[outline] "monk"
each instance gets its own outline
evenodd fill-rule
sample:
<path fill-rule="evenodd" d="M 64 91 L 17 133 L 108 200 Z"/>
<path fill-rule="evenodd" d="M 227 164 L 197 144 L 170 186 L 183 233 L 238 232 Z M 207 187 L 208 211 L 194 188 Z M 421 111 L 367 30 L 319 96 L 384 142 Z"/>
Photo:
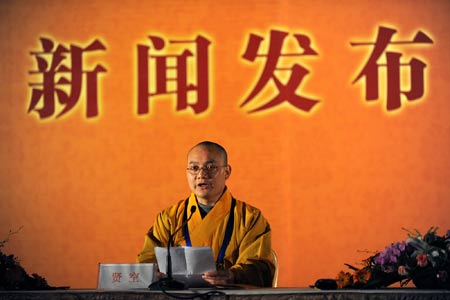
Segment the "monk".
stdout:
<path fill-rule="evenodd" d="M 167 247 L 169 235 L 175 232 L 190 215 L 192 205 L 196 208 L 186 226 L 177 232 L 173 238 L 175 246 L 211 247 L 216 258 L 217 271 L 208 272 L 203 275 L 203 279 L 213 285 L 239 284 L 263 287 L 271 287 L 275 269 L 271 246 L 271 230 L 269 224 L 262 214 L 260 210 L 234 198 L 226 185 L 226 180 L 231 176 L 231 167 L 228 163 L 227 152 L 222 146 L 213 142 L 205 141 L 196 145 L 188 152 L 186 174 L 191 193 L 189 197 L 164 210 L 158 214 L 155 222 L 146 235 L 142 251 L 138 254 L 137 261 L 141 263 L 155 263 L 156 259 L 154 250 L 156 246 Z"/>

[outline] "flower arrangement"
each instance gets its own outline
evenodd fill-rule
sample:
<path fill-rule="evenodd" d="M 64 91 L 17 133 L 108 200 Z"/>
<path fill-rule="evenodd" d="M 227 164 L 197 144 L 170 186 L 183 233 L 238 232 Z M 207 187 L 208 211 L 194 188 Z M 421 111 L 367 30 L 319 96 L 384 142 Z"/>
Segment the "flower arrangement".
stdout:
<path fill-rule="evenodd" d="M 359 268 L 346 264 L 354 273 L 341 271 L 337 276 L 336 282 L 338 288 L 381 288 L 386 287 L 394 283 L 399 282 L 402 287 L 412 281 L 417 288 L 427 288 L 450 289 L 450 229 L 443 237 L 437 234 L 437 227 L 431 227 L 425 235 L 416 230 L 413 232 L 405 229 L 408 233 L 408 237 L 405 241 L 393 243 L 385 248 L 385 250 L 377 253 L 362 262 L 363 267 Z"/>
<path fill-rule="evenodd" d="M 20 264 L 18 260 L 14 255 L 10 254 L 11 255 L 4 254 L 1 250 L 8 241 L 11 235 L 18 233 L 19 230 L 14 232 L 10 231 L 8 237 L 0 242 L 0 290 L 41 290 L 56 289 L 53 287 L 49 286 L 46 280 L 38 274 L 34 273 L 30 276 Z"/>

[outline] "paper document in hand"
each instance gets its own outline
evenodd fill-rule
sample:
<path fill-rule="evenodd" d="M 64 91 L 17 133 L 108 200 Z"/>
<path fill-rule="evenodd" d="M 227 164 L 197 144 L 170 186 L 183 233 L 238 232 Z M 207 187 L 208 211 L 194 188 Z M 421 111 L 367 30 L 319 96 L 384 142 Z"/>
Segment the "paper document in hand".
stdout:
<path fill-rule="evenodd" d="M 171 247 L 170 250 L 172 265 L 172 275 L 199 275 L 211 271 L 215 271 L 216 268 L 212 250 L 210 247 Z M 155 247 L 155 252 L 160 272 L 167 273 L 167 248 L 159 247 Z"/>

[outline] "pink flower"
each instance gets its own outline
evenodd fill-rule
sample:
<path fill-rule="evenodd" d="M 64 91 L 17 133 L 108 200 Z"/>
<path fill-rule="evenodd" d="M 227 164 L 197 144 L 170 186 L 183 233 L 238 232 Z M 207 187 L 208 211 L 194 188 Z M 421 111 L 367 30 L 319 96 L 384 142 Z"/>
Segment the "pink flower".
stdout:
<path fill-rule="evenodd" d="M 402 276 L 404 276 L 408 275 L 408 273 L 405 266 L 401 265 L 398 268 L 398 274 Z"/>
<path fill-rule="evenodd" d="M 417 263 L 420 267 L 424 267 L 427 266 L 428 262 L 428 259 L 426 254 L 425 253 L 422 253 L 418 254 L 416 258 L 417 262 Z"/>

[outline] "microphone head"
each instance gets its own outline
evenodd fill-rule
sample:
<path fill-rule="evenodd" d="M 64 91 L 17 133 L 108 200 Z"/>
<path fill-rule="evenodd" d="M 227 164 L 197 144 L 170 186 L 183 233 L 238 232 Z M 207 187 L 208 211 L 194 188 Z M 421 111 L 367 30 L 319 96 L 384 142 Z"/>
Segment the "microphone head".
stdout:
<path fill-rule="evenodd" d="M 193 214 L 196 210 L 196 206 L 194 205 L 192 205 L 190 209 L 190 213 Z"/>

